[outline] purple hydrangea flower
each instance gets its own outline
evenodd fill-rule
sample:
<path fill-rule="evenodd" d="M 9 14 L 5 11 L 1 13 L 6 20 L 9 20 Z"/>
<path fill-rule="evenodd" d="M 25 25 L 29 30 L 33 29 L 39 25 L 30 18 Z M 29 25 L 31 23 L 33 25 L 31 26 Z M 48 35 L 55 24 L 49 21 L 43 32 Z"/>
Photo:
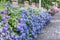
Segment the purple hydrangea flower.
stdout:
<path fill-rule="evenodd" d="M 3 13 L 6 14 L 7 14 L 7 10 L 4 10 Z"/>

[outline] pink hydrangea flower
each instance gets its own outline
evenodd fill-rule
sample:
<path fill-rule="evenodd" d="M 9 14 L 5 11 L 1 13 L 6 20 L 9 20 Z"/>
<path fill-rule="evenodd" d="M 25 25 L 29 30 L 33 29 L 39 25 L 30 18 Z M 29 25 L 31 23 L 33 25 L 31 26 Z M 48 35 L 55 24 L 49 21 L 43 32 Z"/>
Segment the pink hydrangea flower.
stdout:
<path fill-rule="evenodd" d="M 51 9 L 51 12 L 54 13 L 58 13 L 58 9 Z"/>

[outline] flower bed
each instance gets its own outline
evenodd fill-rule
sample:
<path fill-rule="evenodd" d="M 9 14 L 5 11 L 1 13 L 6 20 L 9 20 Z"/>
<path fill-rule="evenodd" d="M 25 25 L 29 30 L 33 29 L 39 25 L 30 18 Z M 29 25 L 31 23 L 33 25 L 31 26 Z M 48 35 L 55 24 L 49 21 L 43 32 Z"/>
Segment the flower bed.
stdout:
<path fill-rule="evenodd" d="M 10 5 L 9 9 L 7 6 L 7 10 L 4 10 L 0 12 L 0 40 L 36 40 L 38 34 L 40 34 L 41 29 L 47 24 L 45 23 L 49 23 L 51 18 L 51 16 L 48 12 L 48 11 L 41 12 L 38 10 L 33 9 L 29 8 L 28 9 L 22 8 L 12 8 Z"/>

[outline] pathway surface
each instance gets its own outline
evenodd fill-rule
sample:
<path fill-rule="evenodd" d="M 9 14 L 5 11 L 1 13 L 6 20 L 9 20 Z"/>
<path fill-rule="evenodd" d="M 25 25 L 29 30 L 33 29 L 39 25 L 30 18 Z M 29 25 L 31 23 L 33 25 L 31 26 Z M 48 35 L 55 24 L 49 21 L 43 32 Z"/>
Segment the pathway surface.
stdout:
<path fill-rule="evenodd" d="M 51 23 L 46 26 L 46 27 L 41 30 L 41 34 L 39 35 L 37 40 L 60 40 L 60 13 L 55 14 L 52 18 Z"/>

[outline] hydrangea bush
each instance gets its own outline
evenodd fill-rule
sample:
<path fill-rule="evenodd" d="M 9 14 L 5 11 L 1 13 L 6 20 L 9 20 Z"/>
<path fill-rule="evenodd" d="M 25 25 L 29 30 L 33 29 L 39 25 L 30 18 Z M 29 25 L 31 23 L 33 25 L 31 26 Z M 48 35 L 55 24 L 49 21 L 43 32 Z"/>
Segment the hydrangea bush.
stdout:
<path fill-rule="evenodd" d="M 9 6 L 5 5 L 6 8 L 8 8 L 2 11 L 0 9 L 0 40 L 38 40 L 36 39 L 38 34 L 40 34 L 41 29 L 48 23 L 49 23 L 51 19 L 51 15 L 47 12 L 49 11 L 46 11 L 40 12 L 40 10 L 36 10 L 31 8 L 25 9 L 27 8 L 16 8 Z"/>

